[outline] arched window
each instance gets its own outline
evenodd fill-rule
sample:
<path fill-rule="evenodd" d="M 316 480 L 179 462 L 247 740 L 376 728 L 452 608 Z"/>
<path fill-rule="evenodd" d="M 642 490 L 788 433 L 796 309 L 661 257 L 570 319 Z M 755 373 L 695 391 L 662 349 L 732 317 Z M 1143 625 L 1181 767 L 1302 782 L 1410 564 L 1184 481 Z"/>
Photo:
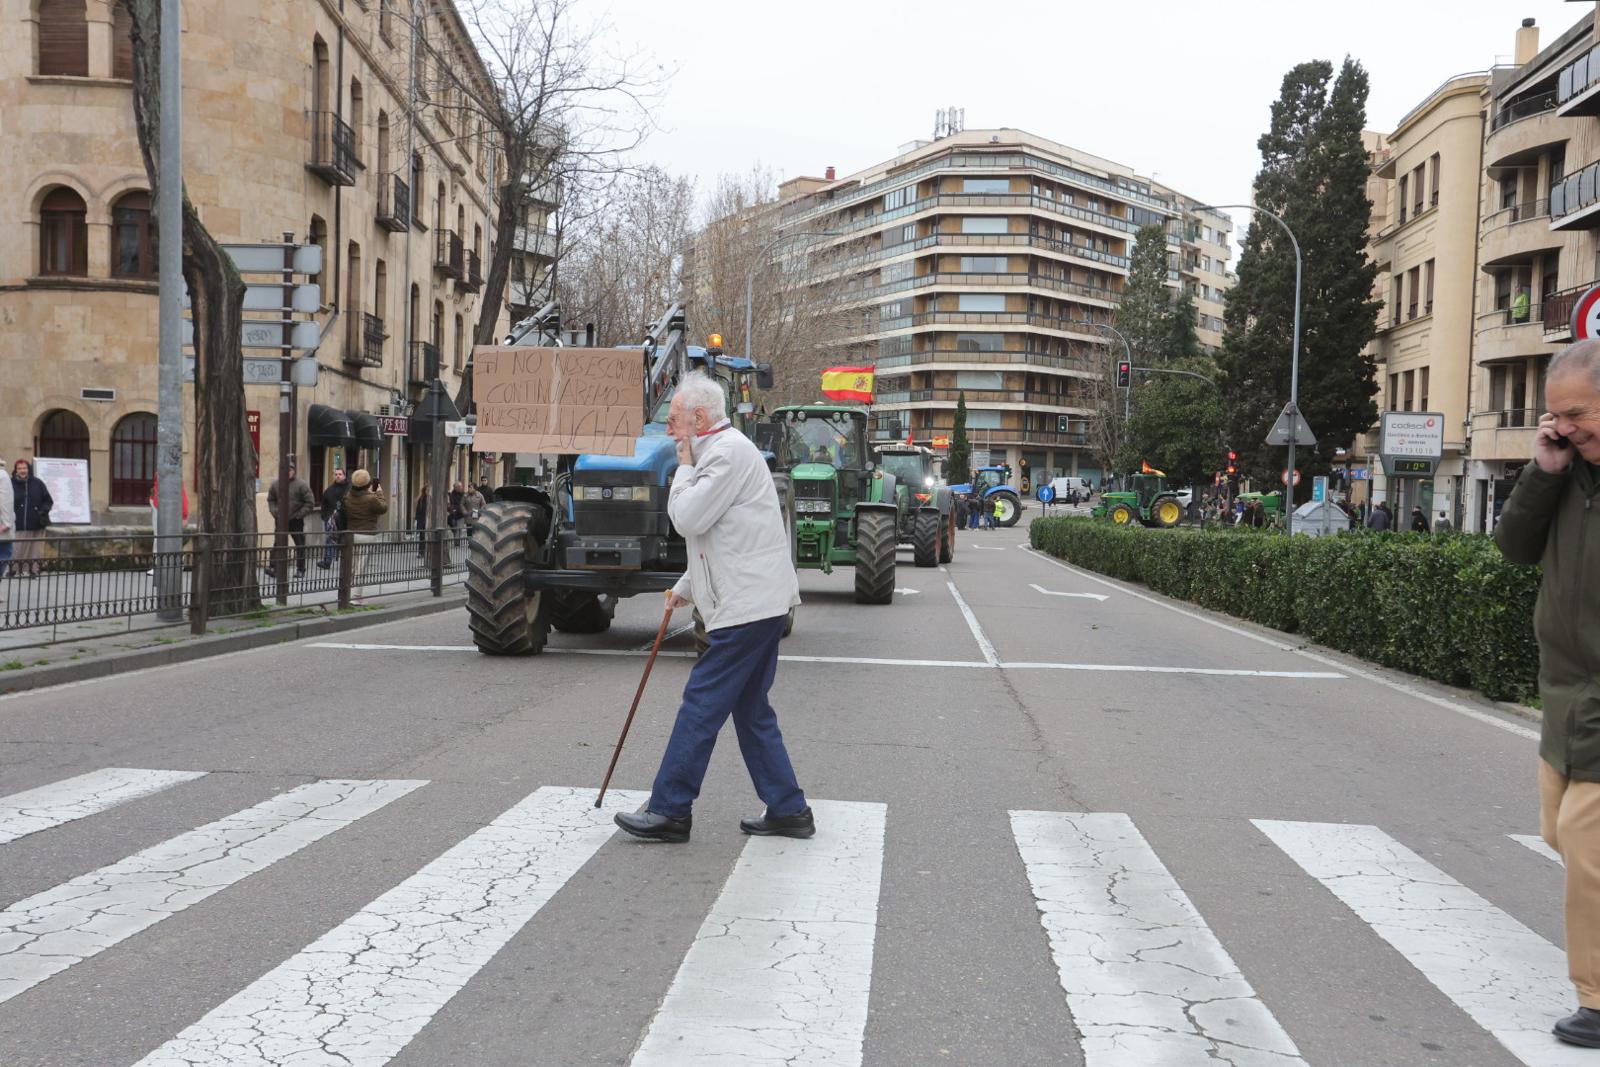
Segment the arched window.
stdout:
<path fill-rule="evenodd" d="M 423 158 L 420 152 L 415 152 L 412 157 L 411 164 L 411 214 L 413 226 L 422 229 L 426 229 L 423 220 L 423 191 L 424 167 Z"/>
<path fill-rule="evenodd" d="M 62 75 L 86 77 L 88 73 L 89 39 L 86 12 L 86 0 L 41 0 L 38 11 L 38 72 L 42 75 Z"/>
<path fill-rule="evenodd" d="M 124 4 L 116 3 L 113 9 L 113 55 L 112 78 L 132 80 L 133 75 L 132 18 Z"/>
<path fill-rule="evenodd" d="M 83 275 L 87 273 L 87 239 L 86 206 L 82 198 L 70 188 L 58 187 L 49 192 L 41 203 L 40 220 L 40 273 L 50 275 Z"/>
<path fill-rule="evenodd" d="M 156 476 L 157 434 L 157 417 L 152 413 L 140 412 L 128 415 L 116 423 L 111 436 L 111 480 L 110 502 L 112 506 L 147 506 L 151 485 Z"/>
<path fill-rule="evenodd" d="M 56 458 L 89 459 L 89 439 L 87 427 L 83 420 L 73 412 L 62 409 L 58 409 L 49 413 L 41 424 L 34 451 L 37 456 Z"/>
<path fill-rule="evenodd" d="M 454 315 L 454 367 L 458 372 L 464 367 L 465 355 L 464 321 L 462 315 Z"/>
<path fill-rule="evenodd" d="M 349 122 L 352 129 L 353 148 L 355 160 L 359 163 L 365 146 L 364 133 L 364 93 L 360 80 L 352 79 L 350 85 L 350 103 Z"/>
<path fill-rule="evenodd" d="M 112 253 L 112 276 L 136 278 L 154 278 L 157 273 L 157 244 L 150 197 L 147 192 L 137 191 L 124 194 L 113 204 Z"/>

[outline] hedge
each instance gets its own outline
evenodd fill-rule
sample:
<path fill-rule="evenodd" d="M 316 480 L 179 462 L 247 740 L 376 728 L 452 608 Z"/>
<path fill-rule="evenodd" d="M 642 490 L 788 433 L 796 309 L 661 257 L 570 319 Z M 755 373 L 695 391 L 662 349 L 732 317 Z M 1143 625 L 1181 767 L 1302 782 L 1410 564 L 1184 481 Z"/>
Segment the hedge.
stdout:
<path fill-rule="evenodd" d="M 1509 563 L 1488 536 L 1464 534 L 1365 533 L 1321 538 L 1288 538 L 1277 532 L 1230 529 L 1152 529 L 1120 527 L 1086 518 L 1039 518 L 1030 527 L 1032 547 L 1110 577 L 1145 584 L 1154 591 L 1281 630 L 1368 660 L 1502 700 L 1527 701 L 1537 693 L 1538 650 L 1531 626 L 1540 577 L 1538 568 Z"/>

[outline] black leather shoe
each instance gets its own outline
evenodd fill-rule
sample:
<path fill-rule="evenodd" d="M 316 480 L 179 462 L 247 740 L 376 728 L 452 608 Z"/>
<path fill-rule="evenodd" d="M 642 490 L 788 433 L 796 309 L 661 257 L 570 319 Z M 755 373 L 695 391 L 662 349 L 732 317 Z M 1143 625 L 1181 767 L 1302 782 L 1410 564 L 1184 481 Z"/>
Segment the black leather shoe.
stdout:
<path fill-rule="evenodd" d="M 614 820 L 619 827 L 636 837 L 663 842 L 680 843 L 689 841 L 692 817 L 674 818 L 661 815 L 647 810 L 635 813 L 620 813 L 614 816 Z"/>
<path fill-rule="evenodd" d="M 806 840 L 814 836 L 816 829 L 812 810 L 808 807 L 796 815 L 778 817 L 765 813 L 758 817 L 742 819 L 739 824 L 742 831 L 747 834 L 759 836 L 780 836 Z"/>
<path fill-rule="evenodd" d="M 1554 1025 L 1553 1032 L 1562 1041 L 1575 1045 L 1593 1048 L 1600 1048 L 1600 1010 L 1584 1007 L 1580 1007 L 1576 1012 L 1560 1020 Z"/>

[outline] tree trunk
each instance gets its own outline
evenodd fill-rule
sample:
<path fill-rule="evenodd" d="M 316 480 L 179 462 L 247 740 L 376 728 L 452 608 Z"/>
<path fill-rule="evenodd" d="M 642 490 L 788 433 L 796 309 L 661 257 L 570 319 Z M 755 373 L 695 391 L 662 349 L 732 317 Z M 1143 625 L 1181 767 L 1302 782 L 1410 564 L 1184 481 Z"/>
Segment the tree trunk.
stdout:
<path fill-rule="evenodd" d="M 208 610 L 211 615 L 239 614 L 260 607 L 256 576 L 255 457 L 246 423 L 241 344 L 242 307 L 245 286 L 229 256 L 203 225 L 185 189 L 183 197 L 183 273 L 190 293 L 196 352 L 196 422 L 194 438 L 198 471 L 198 512 L 201 531 L 214 536 Z M 159 200 L 160 84 L 160 0 L 121 0 L 132 18 L 134 110 L 139 142 L 154 200 Z"/>

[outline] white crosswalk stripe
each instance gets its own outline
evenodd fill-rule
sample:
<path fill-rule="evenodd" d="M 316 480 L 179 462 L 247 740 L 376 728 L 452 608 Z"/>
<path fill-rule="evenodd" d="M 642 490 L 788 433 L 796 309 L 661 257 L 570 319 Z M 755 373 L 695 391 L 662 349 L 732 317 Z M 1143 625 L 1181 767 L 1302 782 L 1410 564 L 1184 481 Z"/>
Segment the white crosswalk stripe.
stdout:
<path fill-rule="evenodd" d="M 1532 851 L 1557 864 L 1564 866 L 1564 862 L 1561 856 L 1553 849 L 1551 849 L 1539 835 L 1511 834 L 1510 838 Z"/>
<path fill-rule="evenodd" d="M 1575 998 L 1562 951 L 1374 826 L 1254 820 L 1255 825 L 1309 874 L 1318 880 L 1464 1011 L 1528 1067 L 1560 1067 L 1595 1063 L 1595 1054 L 1558 1043 L 1549 1033 L 1552 1022 L 1572 1011 Z"/>
<path fill-rule="evenodd" d="M 877 920 L 887 810 L 882 804 L 812 801 L 820 831 L 814 839 L 752 838 L 747 844 L 682 963 L 632 1063 L 634 1067 L 674 1067 L 678 1065 L 853 1067 L 862 1061 Z"/>
<path fill-rule="evenodd" d="M 1195 1065 L 1302 1065 L 1296 1045 L 1267 1009 L 1131 820 L 1124 814 L 1011 811 L 1012 827 L 1072 1015 L 1082 1035 L 1087 1067 L 1125 1067 L 1130 1064 Z"/>
<path fill-rule="evenodd" d="M 0 798 L 0 845 L 34 833 L 93 815 L 134 799 L 150 795 L 182 782 L 204 777 L 204 772 L 118 768 L 106 768 Z"/>
<path fill-rule="evenodd" d="M 40 982 L 205 899 L 425 784 L 419 781 L 328 781 L 306 784 L 21 901 L 0 912 L 0 1004 Z"/>
<path fill-rule="evenodd" d="M 207 1015 L 141 1061 L 137 1067 L 315 1067 L 378 1067 L 396 1055 L 614 833 L 613 813 L 643 804 L 646 794 L 611 791 L 604 810 L 593 808 L 593 789 L 541 788 Z"/>

